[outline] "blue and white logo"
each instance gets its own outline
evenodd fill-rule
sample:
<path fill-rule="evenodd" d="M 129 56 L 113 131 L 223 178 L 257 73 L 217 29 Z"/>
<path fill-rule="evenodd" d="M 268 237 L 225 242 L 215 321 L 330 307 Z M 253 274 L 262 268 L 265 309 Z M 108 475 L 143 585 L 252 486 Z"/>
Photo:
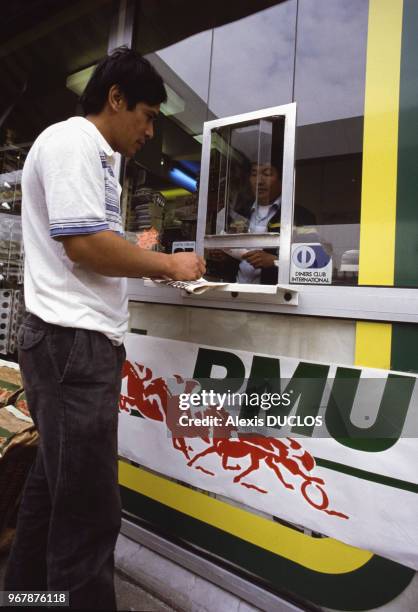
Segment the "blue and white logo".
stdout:
<path fill-rule="evenodd" d="M 311 244 L 296 244 L 292 245 L 291 269 L 291 283 L 317 284 L 330 284 L 332 281 L 332 257 L 326 252 L 321 244 L 309 243 Z"/>
<path fill-rule="evenodd" d="M 292 255 L 292 258 L 295 265 L 301 268 L 308 269 L 316 269 L 323 268 L 330 262 L 331 258 L 325 251 L 321 244 L 302 244 L 300 245 L 295 245 Z"/>

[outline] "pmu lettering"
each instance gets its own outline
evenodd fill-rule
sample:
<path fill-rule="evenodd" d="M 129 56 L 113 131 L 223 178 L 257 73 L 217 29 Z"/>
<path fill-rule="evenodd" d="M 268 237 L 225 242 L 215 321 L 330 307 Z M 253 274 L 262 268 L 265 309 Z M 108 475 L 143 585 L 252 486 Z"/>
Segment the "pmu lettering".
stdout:
<path fill-rule="evenodd" d="M 297 402 L 296 415 L 301 417 L 300 422 L 306 422 L 305 416 L 317 416 L 320 408 L 327 382 L 333 383 L 325 411 L 325 421 L 329 435 L 343 445 L 358 450 L 369 452 L 381 452 L 393 446 L 401 436 L 410 404 L 416 378 L 389 373 L 386 380 L 382 397 L 373 423 L 367 427 L 358 427 L 351 420 L 355 397 L 359 386 L 361 370 L 347 367 L 337 367 L 334 379 L 328 379 L 330 366 L 322 364 L 299 362 L 291 378 L 283 390 L 280 369 L 280 359 L 255 355 L 252 360 L 251 368 L 246 389 L 247 393 L 287 393 L 291 399 L 289 403 L 271 407 L 269 414 L 276 416 L 288 416 Z M 229 391 L 237 391 L 242 388 L 245 378 L 245 366 L 241 359 L 233 353 L 221 350 L 201 348 L 198 352 L 193 378 L 199 380 L 202 389 L 212 389 L 222 393 L 226 383 Z M 260 405 L 242 406 L 240 416 L 244 418 L 249 418 L 259 415 Z M 292 432 L 311 437 L 315 425 L 300 425 L 292 428 Z M 225 374 L 224 378 L 212 377 L 214 367 L 223 368 Z"/>

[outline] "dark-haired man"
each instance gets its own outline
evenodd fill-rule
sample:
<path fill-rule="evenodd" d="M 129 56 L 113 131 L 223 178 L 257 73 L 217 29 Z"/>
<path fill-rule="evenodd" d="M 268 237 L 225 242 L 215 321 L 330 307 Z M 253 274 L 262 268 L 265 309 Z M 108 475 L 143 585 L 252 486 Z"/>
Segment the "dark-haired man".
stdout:
<path fill-rule="evenodd" d="M 253 164 L 251 167 L 249 180 L 255 200 L 250 209 L 238 211 L 248 219 L 248 232 L 255 233 L 280 232 L 281 194 L 282 188 L 281 173 L 273 164 Z M 250 283 L 273 284 L 277 283 L 278 269 L 275 263 L 278 257 L 277 250 L 271 249 L 266 250 L 257 249 L 249 251 L 242 256 L 242 260 L 238 268 L 236 282 L 241 283 Z"/>
<path fill-rule="evenodd" d="M 205 269 L 203 260 L 193 253 L 165 254 L 141 250 L 123 239 L 119 198 L 120 187 L 114 172 L 115 152 L 130 157 L 153 136 L 153 123 L 166 96 L 162 79 L 148 62 L 131 49 L 119 48 L 97 66 L 81 99 L 85 117 L 75 117 L 49 127 L 36 140 L 27 158 L 23 172 L 23 235 L 25 250 L 25 299 L 28 315 L 19 332 L 19 359 L 31 414 L 41 437 L 37 457 L 27 480 L 19 514 L 16 536 L 10 557 L 5 582 L 6 590 L 44 590 L 69 591 L 71 609 L 116 609 L 113 579 L 113 552 L 120 525 L 120 504 L 117 476 L 117 408 L 124 357 L 123 340 L 128 320 L 126 277 L 148 276 L 190 280 L 200 277 Z"/>

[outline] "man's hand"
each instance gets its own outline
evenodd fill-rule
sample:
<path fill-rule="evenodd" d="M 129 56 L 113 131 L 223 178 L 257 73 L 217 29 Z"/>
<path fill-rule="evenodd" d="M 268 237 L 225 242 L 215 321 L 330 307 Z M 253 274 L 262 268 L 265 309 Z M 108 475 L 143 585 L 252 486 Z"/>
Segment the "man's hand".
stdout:
<path fill-rule="evenodd" d="M 171 261 L 170 260 L 171 268 L 168 276 L 173 280 L 197 280 L 205 273 L 206 269 L 205 263 L 202 257 L 190 252 L 180 252 L 169 256 Z"/>
<path fill-rule="evenodd" d="M 269 268 L 275 265 L 274 263 L 277 259 L 276 255 L 261 250 L 255 251 L 249 251 L 242 256 L 242 258 L 252 265 L 256 269 L 265 268 Z"/>
<path fill-rule="evenodd" d="M 81 267 L 105 276 L 127 277 L 136 278 L 140 277 L 169 278 L 175 280 L 195 280 L 201 277 L 205 270 L 204 260 L 194 253 L 179 253 L 171 255 L 142 249 L 132 244 L 113 232 L 109 231 L 103 231 L 95 234 L 70 236 L 59 238 L 63 245 L 67 256 L 73 263 Z"/>

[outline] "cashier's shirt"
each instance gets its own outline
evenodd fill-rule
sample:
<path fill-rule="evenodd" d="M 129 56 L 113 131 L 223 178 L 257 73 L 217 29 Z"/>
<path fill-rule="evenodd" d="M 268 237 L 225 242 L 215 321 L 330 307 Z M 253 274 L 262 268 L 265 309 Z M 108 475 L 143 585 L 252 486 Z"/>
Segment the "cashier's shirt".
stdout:
<path fill-rule="evenodd" d="M 249 233 L 264 233 L 268 232 L 268 224 L 272 217 L 280 210 L 281 202 L 281 196 L 267 206 L 256 205 L 255 202 L 252 206 L 248 230 Z M 237 283 L 250 284 L 259 284 L 261 280 L 261 268 L 256 269 L 248 262 L 246 260 L 242 260 L 239 266 L 236 281 Z M 258 249 L 248 249 L 251 250 L 260 250 Z"/>
<path fill-rule="evenodd" d="M 122 344 L 127 328 L 128 311 L 126 279 L 104 276 L 83 268 L 69 259 L 62 244 L 57 238 L 62 236 L 92 234 L 107 230 L 123 235 L 120 207 L 120 186 L 114 174 L 115 153 L 93 123 L 82 117 L 74 117 L 69 120 L 54 124 L 41 133 L 31 148 L 24 166 L 22 180 L 22 224 L 25 259 L 24 288 L 26 309 L 46 322 L 66 327 L 75 327 L 104 333 L 115 345 Z"/>

